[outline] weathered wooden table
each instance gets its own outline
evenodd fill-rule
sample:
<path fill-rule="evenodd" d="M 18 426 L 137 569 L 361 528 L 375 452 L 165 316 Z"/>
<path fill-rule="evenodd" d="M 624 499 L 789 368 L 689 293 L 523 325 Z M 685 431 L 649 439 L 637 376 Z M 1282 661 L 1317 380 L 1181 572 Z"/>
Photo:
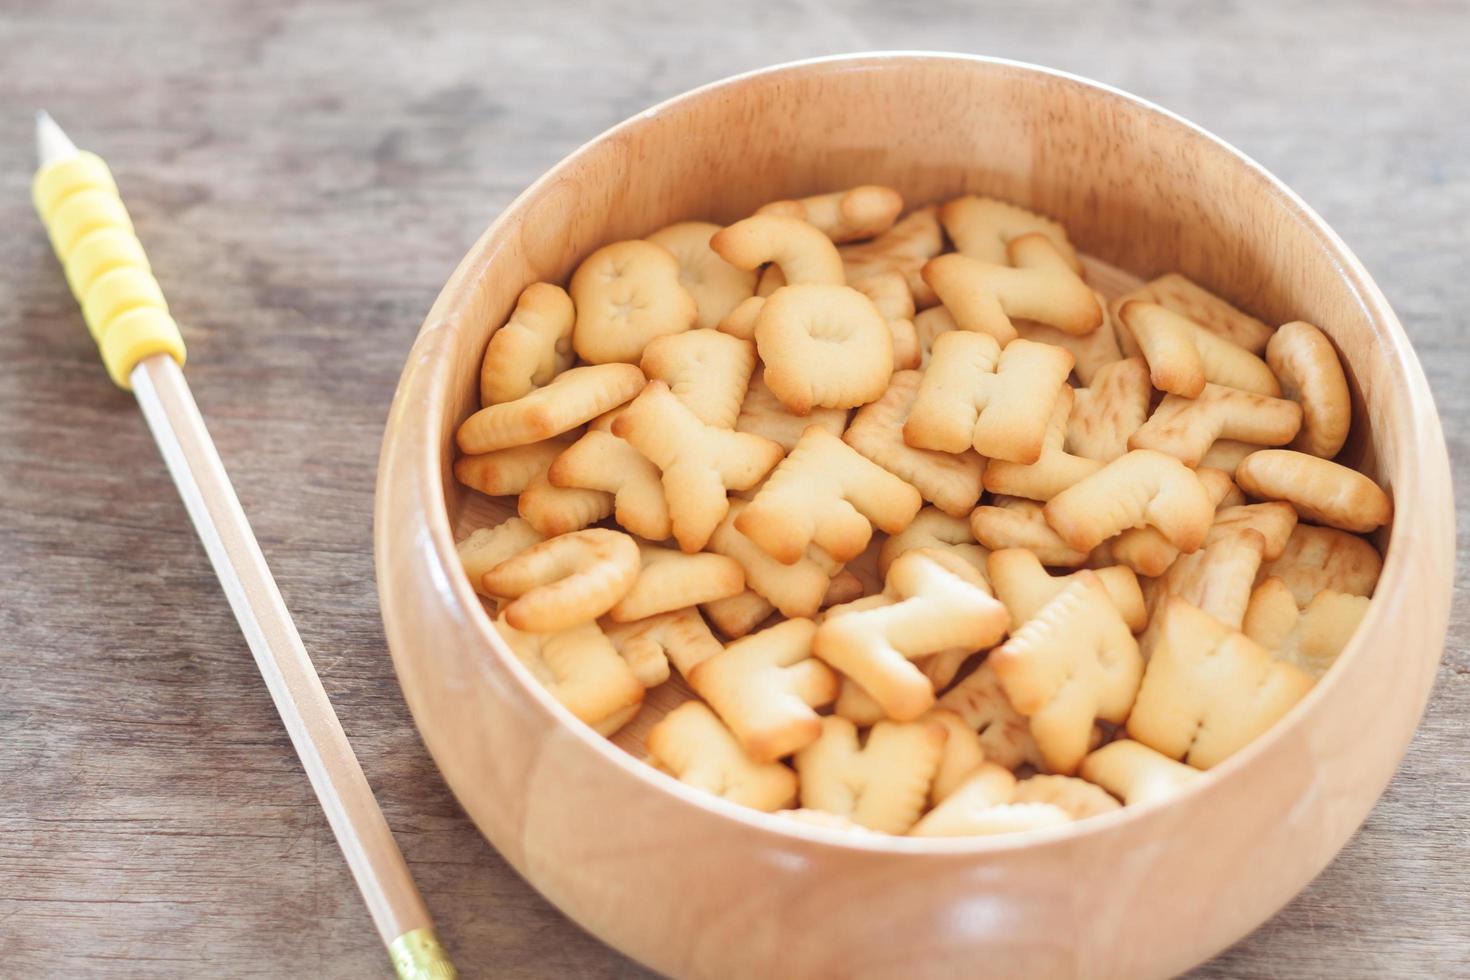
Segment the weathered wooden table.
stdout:
<path fill-rule="evenodd" d="M 1113 83 L 1183 113 L 1257 157 L 1323 213 L 1376 275 L 1414 340 L 1438 398 L 1459 477 L 1469 474 L 1470 358 L 1461 323 L 1470 302 L 1470 130 L 1465 126 L 1470 8 L 1454 0 L 1408 4 L 1249 2 L 1187 12 L 1144 1 L 991 5 L 932 0 L 924 5 L 753 2 L 696 9 L 694 4 L 315 2 L 85 4 L 39 0 L 0 9 L 0 667 L 0 973 L 8 976 L 365 977 L 388 973 L 369 921 L 131 398 L 109 386 L 29 204 L 31 109 L 44 104 L 82 142 L 109 156 L 191 349 L 190 380 L 309 648 L 445 937 L 467 977 L 641 976 L 644 972 L 578 930 L 513 874 L 464 818 L 422 748 L 392 676 L 373 586 L 370 524 L 378 441 L 397 375 L 419 321 L 464 249 L 514 193 L 583 139 L 661 98 L 732 72 L 812 54 L 884 47 L 964 49 L 1049 64 Z M 1270 923 L 1198 973 L 1210 977 L 1470 975 L 1470 742 L 1470 621 L 1460 602 L 1430 710 L 1399 774 L 1361 832 L 1320 879 Z"/>

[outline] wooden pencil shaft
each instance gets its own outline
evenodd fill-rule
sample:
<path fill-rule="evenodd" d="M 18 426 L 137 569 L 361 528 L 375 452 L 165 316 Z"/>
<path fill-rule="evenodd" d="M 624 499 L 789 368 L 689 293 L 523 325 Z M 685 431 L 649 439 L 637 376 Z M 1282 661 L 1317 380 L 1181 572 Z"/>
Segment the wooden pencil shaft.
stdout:
<path fill-rule="evenodd" d="M 157 354 L 142 360 L 131 374 L 133 390 L 330 825 L 385 944 L 411 930 L 430 926 L 430 918 L 287 610 L 202 419 L 180 367 L 167 354 Z"/>

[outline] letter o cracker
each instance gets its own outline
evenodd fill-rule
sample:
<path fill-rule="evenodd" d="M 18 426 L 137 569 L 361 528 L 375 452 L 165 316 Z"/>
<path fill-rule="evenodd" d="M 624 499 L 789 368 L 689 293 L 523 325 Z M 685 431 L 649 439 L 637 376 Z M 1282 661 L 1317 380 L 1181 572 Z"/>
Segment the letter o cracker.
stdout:
<path fill-rule="evenodd" d="M 847 286 L 795 285 L 784 287 L 766 300 L 755 323 L 755 338 L 764 370 L 764 382 L 783 404 L 798 415 L 807 415 L 814 407 L 852 408 L 881 397 L 893 372 L 893 341 L 888 325 L 869 298 Z"/>

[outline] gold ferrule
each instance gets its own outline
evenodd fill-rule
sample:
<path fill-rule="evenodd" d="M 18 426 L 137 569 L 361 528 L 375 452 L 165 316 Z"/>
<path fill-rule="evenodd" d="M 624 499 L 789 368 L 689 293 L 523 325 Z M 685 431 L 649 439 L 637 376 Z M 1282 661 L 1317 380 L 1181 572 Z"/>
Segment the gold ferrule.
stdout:
<path fill-rule="evenodd" d="M 388 949 L 398 977 L 402 980 L 456 980 L 458 975 L 445 950 L 431 927 L 422 927 L 402 934 L 390 943 Z"/>

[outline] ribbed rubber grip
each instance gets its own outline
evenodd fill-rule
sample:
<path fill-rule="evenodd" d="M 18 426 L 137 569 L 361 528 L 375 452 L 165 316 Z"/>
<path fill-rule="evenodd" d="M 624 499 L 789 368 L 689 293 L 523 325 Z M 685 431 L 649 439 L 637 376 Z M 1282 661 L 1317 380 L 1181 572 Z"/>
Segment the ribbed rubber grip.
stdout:
<path fill-rule="evenodd" d="M 33 182 L 33 199 L 109 373 L 116 385 L 129 389 L 129 376 L 139 360 L 156 353 L 169 353 L 182 367 L 186 358 L 185 344 L 172 317 L 106 164 L 94 154 L 83 152 L 41 168 Z"/>

